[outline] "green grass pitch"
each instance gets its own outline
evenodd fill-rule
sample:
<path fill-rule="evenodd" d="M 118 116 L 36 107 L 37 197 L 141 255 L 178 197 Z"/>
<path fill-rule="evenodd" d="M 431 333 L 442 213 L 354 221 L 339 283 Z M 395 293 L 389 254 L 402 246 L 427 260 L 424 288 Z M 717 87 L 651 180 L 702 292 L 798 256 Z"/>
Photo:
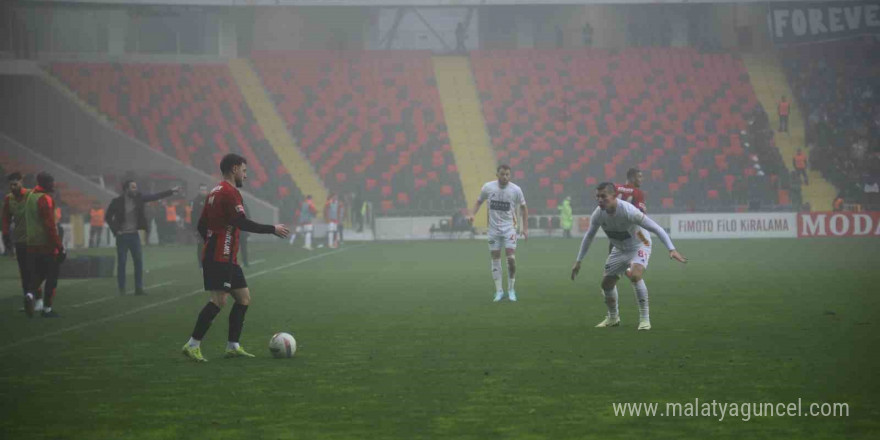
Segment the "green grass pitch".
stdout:
<path fill-rule="evenodd" d="M 493 303 L 487 244 L 477 241 L 348 244 L 337 252 L 323 249 L 311 253 L 279 243 L 254 243 L 250 260 L 264 260 L 246 270 L 253 297 L 241 343 L 258 358 L 223 360 L 229 306 L 220 314 L 202 345 L 208 364 L 190 363 L 179 353 L 205 300 L 193 247 L 147 247 L 146 297 L 115 296 L 115 279 L 61 281 L 56 304 L 60 320 L 24 317 L 14 259 L 0 258 L 0 439 L 389 439 L 876 438 L 880 432 L 880 355 L 880 276 L 877 239 L 678 241 L 677 246 L 691 261 L 685 266 L 669 260 L 659 241 L 645 278 L 650 291 L 653 331 L 637 333 L 637 308 L 629 282 L 619 283 L 622 326 L 614 329 L 593 329 L 606 313 L 599 284 L 607 243 L 598 240 L 575 283 L 568 279 L 579 240 L 537 239 L 521 243 L 517 254 L 519 303 Z M 696 397 L 702 402 L 841 402 L 849 404 L 849 417 L 755 417 L 748 421 L 733 417 L 617 417 L 613 402 L 693 402 Z M 268 355 L 267 340 L 275 331 L 292 331 L 300 346 L 294 359 L 277 360 Z"/>

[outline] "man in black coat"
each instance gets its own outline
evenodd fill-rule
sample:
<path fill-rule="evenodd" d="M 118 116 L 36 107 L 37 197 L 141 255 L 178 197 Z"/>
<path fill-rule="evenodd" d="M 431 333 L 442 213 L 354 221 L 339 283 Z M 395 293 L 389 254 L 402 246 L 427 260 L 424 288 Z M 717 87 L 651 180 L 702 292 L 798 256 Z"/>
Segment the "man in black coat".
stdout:
<path fill-rule="evenodd" d="M 112 200 L 105 214 L 105 221 L 116 238 L 117 258 L 117 278 L 119 294 L 125 295 L 127 253 L 131 252 L 134 265 L 135 277 L 135 295 L 144 295 L 143 282 L 142 252 L 139 231 L 148 229 L 144 206 L 146 203 L 166 198 L 180 191 L 180 187 L 176 186 L 169 190 L 154 194 L 142 194 L 138 191 L 137 183 L 131 180 L 127 180 L 122 184 L 123 194 Z"/>

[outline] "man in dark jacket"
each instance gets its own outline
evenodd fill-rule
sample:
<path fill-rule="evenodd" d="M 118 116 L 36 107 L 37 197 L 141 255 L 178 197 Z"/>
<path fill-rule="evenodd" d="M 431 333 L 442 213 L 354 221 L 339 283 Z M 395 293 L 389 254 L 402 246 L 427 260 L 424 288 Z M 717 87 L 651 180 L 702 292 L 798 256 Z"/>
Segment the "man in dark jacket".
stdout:
<path fill-rule="evenodd" d="M 144 295 L 143 284 L 142 252 L 139 231 L 148 229 L 144 206 L 146 203 L 166 198 L 180 191 L 180 187 L 176 186 L 169 190 L 150 195 L 142 194 L 138 191 L 137 183 L 131 180 L 123 182 L 123 194 L 112 200 L 105 214 L 105 221 L 116 238 L 117 258 L 117 278 L 119 294 L 125 295 L 127 253 L 131 252 L 134 265 L 135 277 L 135 295 Z"/>

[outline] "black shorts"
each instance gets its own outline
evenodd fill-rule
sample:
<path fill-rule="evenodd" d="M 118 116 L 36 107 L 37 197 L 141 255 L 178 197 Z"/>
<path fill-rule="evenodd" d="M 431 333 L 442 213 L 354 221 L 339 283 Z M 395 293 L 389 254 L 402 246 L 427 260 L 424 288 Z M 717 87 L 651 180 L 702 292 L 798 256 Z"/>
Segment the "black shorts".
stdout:
<path fill-rule="evenodd" d="M 240 265 L 228 263 L 220 263 L 212 261 L 204 261 L 202 269 L 203 273 L 204 287 L 205 291 L 229 291 L 235 289 L 247 288 L 247 283 Z"/>

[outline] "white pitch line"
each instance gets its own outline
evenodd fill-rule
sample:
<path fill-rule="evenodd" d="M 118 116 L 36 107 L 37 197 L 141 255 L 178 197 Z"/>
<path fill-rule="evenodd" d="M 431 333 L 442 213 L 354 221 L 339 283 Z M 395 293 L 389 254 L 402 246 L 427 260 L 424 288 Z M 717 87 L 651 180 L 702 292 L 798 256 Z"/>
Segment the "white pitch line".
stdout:
<path fill-rule="evenodd" d="M 123 295 L 112 295 L 114 296 L 109 296 L 102 298 L 81 303 L 69 306 L 72 308 L 76 308 L 84 306 L 98 303 L 110 300 L 115 298 L 119 298 Z M 153 285 L 145 287 L 144 290 L 151 290 L 160 287 L 169 285 L 173 283 L 171 280 L 166 282 L 160 283 Z"/>
<path fill-rule="evenodd" d="M 20 340 L 0 347 L 0 352 L 22 345 L 60 335 L 84 328 L 126 317 L 143 311 L 148 310 L 167 304 L 182 300 L 203 292 L 205 291 L 201 288 L 184 294 L 155 303 L 147 305 L 121 313 L 71 326 L 52 332 Z M 275 268 L 258 272 L 249 276 L 249 278 L 253 278 L 308 262 L 365 245 L 357 245 L 292 262 Z"/>
<path fill-rule="evenodd" d="M 161 283 L 160 283 L 145 287 L 144 290 L 151 290 L 156 288 L 173 284 L 173 281 L 169 281 Z"/>
<path fill-rule="evenodd" d="M 116 296 L 109 296 L 94 300 L 72 305 L 69 307 L 74 308 L 76 308 L 84 306 L 98 303 L 110 300 L 114 298 L 118 297 L 118 295 Z"/>

